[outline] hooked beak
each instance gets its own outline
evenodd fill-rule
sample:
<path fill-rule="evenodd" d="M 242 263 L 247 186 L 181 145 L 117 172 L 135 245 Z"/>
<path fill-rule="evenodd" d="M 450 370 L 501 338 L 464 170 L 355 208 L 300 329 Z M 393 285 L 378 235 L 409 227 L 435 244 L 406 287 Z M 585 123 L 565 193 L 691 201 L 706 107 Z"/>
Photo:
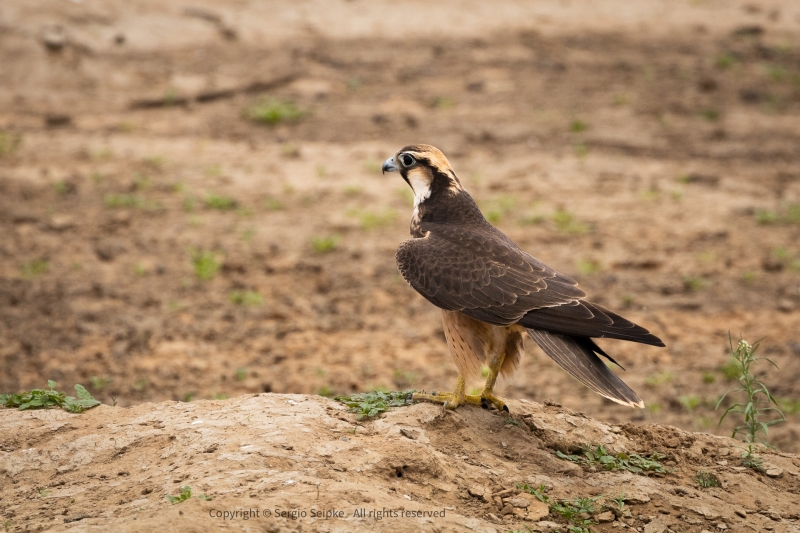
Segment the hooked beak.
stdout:
<path fill-rule="evenodd" d="M 382 167 L 382 174 L 386 172 L 396 172 L 400 169 L 395 165 L 395 159 L 396 158 L 392 157 L 385 161 Z"/>

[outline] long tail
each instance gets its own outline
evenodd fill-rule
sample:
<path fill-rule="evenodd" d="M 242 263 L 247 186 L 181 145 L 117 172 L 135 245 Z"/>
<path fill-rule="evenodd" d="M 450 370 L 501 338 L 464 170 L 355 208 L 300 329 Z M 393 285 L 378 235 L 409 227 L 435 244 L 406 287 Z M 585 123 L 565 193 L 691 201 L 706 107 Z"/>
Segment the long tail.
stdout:
<path fill-rule="evenodd" d="M 644 408 L 644 403 L 639 396 L 611 371 L 595 352 L 603 353 L 589 337 L 576 337 L 528 328 L 528 333 L 550 358 L 570 374 L 592 390 L 606 398 L 618 403 L 632 407 Z"/>

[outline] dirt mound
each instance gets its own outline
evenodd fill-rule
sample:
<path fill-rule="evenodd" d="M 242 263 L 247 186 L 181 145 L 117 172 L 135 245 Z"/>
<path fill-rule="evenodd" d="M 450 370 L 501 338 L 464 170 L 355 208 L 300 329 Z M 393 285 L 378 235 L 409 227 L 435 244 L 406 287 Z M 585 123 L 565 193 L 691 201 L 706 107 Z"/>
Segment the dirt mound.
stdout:
<path fill-rule="evenodd" d="M 319 396 L 260 394 L 223 401 L 167 402 L 125 408 L 101 406 L 78 416 L 58 410 L 18 412 L 4 409 L 0 421 L 0 512 L 7 531 L 100 531 L 190 531 L 468 531 L 485 532 L 565 530 L 570 522 L 552 508 L 552 504 L 594 499 L 594 512 L 573 518 L 572 525 L 590 519 L 594 531 L 632 530 L 641 531 L 800 531 L 797 505 L 799 457 L 763 449 L 764 472 L 739 466 L 739 444 L 731 439 L 663 426 L 608 425 L 562 407 L 523 401 L 510 401 L 512 416 L 469 407 L 450 412 L 426 403 L 395 409 L 374 420 L 360 421 L 341 404 Z M 564 459 L 589 445 L 602 445 L 611 455 L 625 452 L 630 460 L 655 456 L 662 468 L 636 473 L 635 468 L 610 471 Z M 719 487 L 700 488 L 696 476 L 704 471 L 718 482 Z M 181 487 L 191 487 L 192 498 L 172 505 L 167 496 L 180 496 Z M 536 497 L 516 487 L 525 483 L 551 504 L 550 509 Z"/>

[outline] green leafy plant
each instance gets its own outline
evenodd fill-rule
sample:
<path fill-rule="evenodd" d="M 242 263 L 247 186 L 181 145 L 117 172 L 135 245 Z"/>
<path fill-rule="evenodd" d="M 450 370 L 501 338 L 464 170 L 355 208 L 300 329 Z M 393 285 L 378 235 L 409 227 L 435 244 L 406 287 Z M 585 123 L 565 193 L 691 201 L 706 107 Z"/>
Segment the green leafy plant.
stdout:
<path fill-rule="evenodd" d="M 223 196 L 212 194 L 208 194 L 205 199 L 205 204 L 208 208 L 212 209 L 223 210 L 233 210 L 238 206 L 238 202 L 234 199 L 230 197 Z"/>
<path fill-rule="evenodd" d="M 358 419 L 373 417 L 394 407 L 401 407 L 411 404 L 411 396 L 414 391 L 395 391 L 385 392 L 376 390 L 371 392 L 353 394 L 348 396 L 336 396 L 334 399 L 348 406 L 351 413 L 358 413 Z"/>
<path fill-rule="evenodd" d="M 586 515 L 590 515 L 598 510 L 597 501 L 604 496 L 600 495 L 593 498 L 578 498 L 571 500 L 559 500 L 554 502 L 549 505 L 550 512 L 561 517 L 570 523 L 570 527 L 569 531 L 575 533 L 587 531 L 589 526 L 595 523 L 591 518 L 586 518 Z"/>
<path fill-rule="evenodd" d="M 68 396 L 63 392 L 55 391 L 56 381 L 48 380 L 48 389 L 34 389 L 30 391 L 16 394 L 0 394 L 0 404 L 9 407 L 15 407 L 20 410 L 35 409 L 45 409 L 53 407 L 59 407 L 71 413 L 79 413 L 100 404 L 82 385 L 78 384 L 74 386 L 76 397 Z"/>
<path fill-rule="evenodd" d="M 179 495 L 175 496 L 170 495 L 166 495 L 166 498 L 173 504 L 178 504 L 184 502 L 192 497 L 192 489 L 189 485 L 180 487 L 180 491 Z M 204 494 L 199 495 L 195 498 L 202 499 L 208 501 L 212 501 L 212 498 Z"/>
<path fill-rule="evenodd" d="M 744 418 L 743 422 L 735 427 L 732 434 L 733 439 L 739 434 L 743 434 L 743 439 L 746 445 L 742 457 L 742 464 L 751 468 L 761 469 L 761 459 L 755 455 L 755 448 L 758 443 L 767 444 L 766 439 L 770 426 L 786 421 L 786 417 L 779 407 L 777 402 L 768 389 L 751 371 L 751 367 L 759 361 L 764 360 L 778 368 L 771 359 L 755 356 L 756 352 L 760 344 L 760 340 L 751 345 L 741 337 L 735 349 L 729 334 L 729 343 L 732 357 L 738 369 L 738 375 L 737 380 L 742 387 L 726 393 L 717 401 L 716 410 L 730 394 L 740 394 L 744 395 L 744 401 L 736 403 L 728 407 L 719 419 L 720 426 L 728 414 L 740 415 Z M 778 417 L 771 420 L 765 420 L 765 416 L 771 411 Z"/>
<path fill-rule="evenodd" d="M 145 197 L 141 195 L 125 194 L 109 194 L 104 198 L 105 205 L 110 208 L 145 208 L 147 201 Z"/>
<path fill-rule="evenodd" d="M 366 210 L 350 210 L 347 215 L 358 218 L 361 228 L 368 231 L 377 228 L 390 225 L 397 217 L 397 213 L 393 210 L 385 210 L 377 212 Z"/>
<path fill-rule="evenodd" d="M 335 235 L 330 236 L 322 237 L 316 237 L 312 238 L 310 242 L 312 247 L 315 252 L 320 253 L 328 253 L 334 251 L 338 245 L 339 241 L 339 237 Z"/>
<path fill-rule="evenodd" d="M 519 490 L 523 491 L 536 497 L 540 501 L 544 503 L 549 503 L 550 497 L 546 494 L 548 491 L 547 487 L 543 483 L 535 487 L 527 484 L 517 484 L 516 487 Z"/>
<path fill-rule="evenodd" d="M 588 128 L 588 124 L 580 120 L 574 120 L 570 125 L 570 131 L 576 133 L 584 131 Z"/>
<path fill-rule="evenodd" d="M 217 273 L 221 266 L 221 262 L 217 259 L 217 255 L 213 251 L 194 250 L 192 258 L 192 263 L 196 277 L 199 279 L 204 281 L 212 279 Z"/>
<path fill-rule="evenodd" d="M 263 302 L 263 297 L 258 292 L 247 290 L 243 291 L 232 291 L 229 295 L 230 301 L 235 304 L 245 306 L 260 306 Z"/>
<path fill-rule="evenodd" d="M 552 220 L 556 228 L 559 232 L 566 233 L 580 234 L 589 232 L 589 226 L 585 223 L 579 221 L 575 215 L 563 209 L 559 209 L 552 215 Z"/>
<path fill-rule="evenodd" d="M 646 457 L 636 454 L 628 454 L 621 452 L 614 455 L 609 453 L 602 444 L 595 447 L 588 446 L 584 448 L 581 455 L 568 455 L 556 450 L 557 457 L 585 466 L 601 468 L 605 470 L 625 470 L 638 474 L 649 473 L 668 474 L 670 470 L 664 468 L 658 461 L 666 457 L 656 452 Z"/>
<path fill-rule="evenodd" d="M 245 117 L 250 119 L 256 122 L 272 126 L 282 122 L 299 120 L 306 114 L 291 102 L 272 99 L 262 100 L 255 103 L 244 112 Z"/>
<path fill-rule="evenodd" d="M 39 259 L 23 263 L 20 268 L 20 274 L 25 278 L 32 278 L 46 273 L 49 269 L 49 261 Z"/>
<path fill-rule="evenodd" d="M 10 133 L 2 130 L 0 130 L 0 158 L 11 153 L 18 147 L 21 142 L 21 136 L 17 134 Z"/>
<path fill-rule="evenodd" d="M 693 480 L 702 488 L 719 487 L 720 485 L 719 481 L 716 476 L 712 473 L 708 472 L 704 470 L 700 470 Z"/>
<path fill-rule="evenodd" d="M 621 493 L 618 495 L 607 498 L 607 501 L 613 503 L 615 507 L 608 507 L 616 516 L 631 517 L 631 512 L 627 507 L 625 503 L 626 498 L 624 488 Z"/>

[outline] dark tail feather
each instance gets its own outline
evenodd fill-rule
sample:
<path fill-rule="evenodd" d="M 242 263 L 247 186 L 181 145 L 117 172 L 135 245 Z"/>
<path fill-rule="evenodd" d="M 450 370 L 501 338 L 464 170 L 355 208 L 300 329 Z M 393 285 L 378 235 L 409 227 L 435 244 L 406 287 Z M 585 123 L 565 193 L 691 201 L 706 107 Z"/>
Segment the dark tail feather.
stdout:
<path fill-rule="evenodd" d="M 639 396 L 611 371 L 595 352 L 596 345 L 591 339 L 558 334 L 536 329 L 527 329 L 528 333 L 547 355 L 566 371 L 593 391 L 615 402 L 632 407 L 644 408 L 644 404 Z"/>

